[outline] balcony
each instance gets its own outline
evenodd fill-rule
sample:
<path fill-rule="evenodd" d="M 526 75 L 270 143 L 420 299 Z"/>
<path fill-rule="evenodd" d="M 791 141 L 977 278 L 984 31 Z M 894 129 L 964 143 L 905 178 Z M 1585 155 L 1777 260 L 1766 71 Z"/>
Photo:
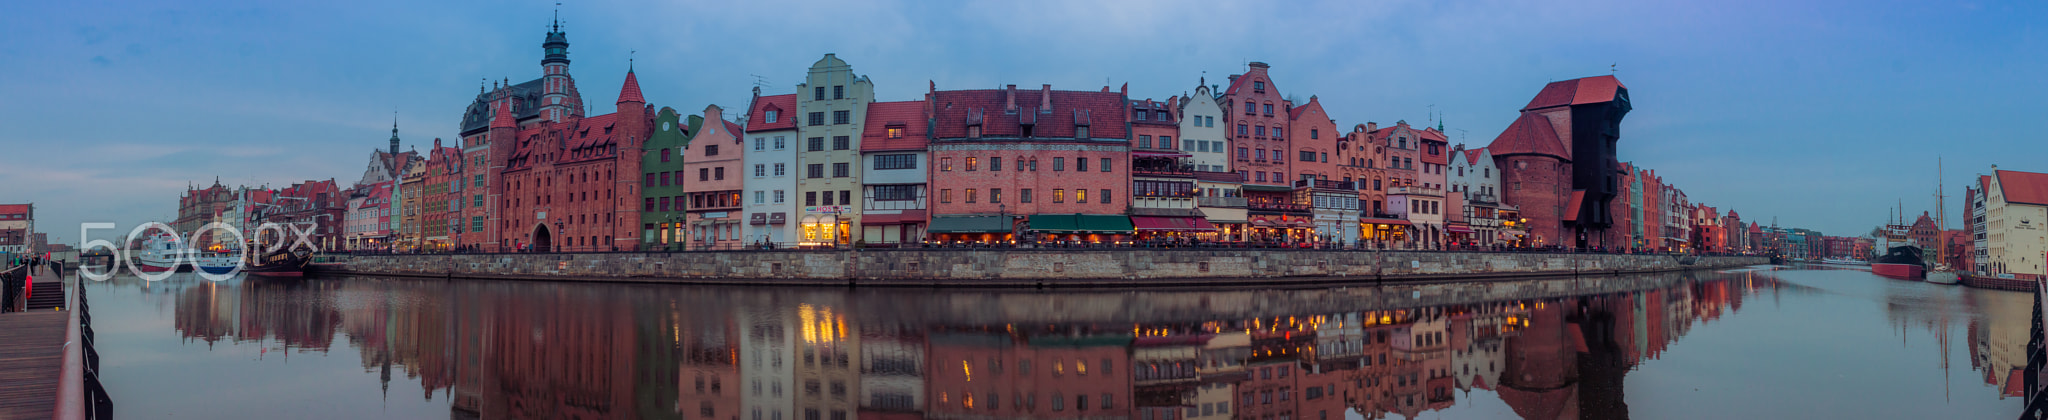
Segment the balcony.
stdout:
<path fill-rule="evenodd" d="M 1355 182 L 1344 182 L 1329 180 L 1315 179 L 1317 180 L 1298 180 L 1294 182 L 1294 187 L 1298 189 L 1304 188 L 1329 189 L 1351 191 L 1356 191 Z"/>
<path fill-rule="evenodd" d="M 1254 210 L 1294 212 L 1306 212 L 1310 211 L 1310 206 L 1288 202 L 1254 201 L 1247 203 L 1246 208 Z"/>
<path fill-rule="evenodd" d="M 1192 165 L 1180 164 L 1182 165 L 1141 165 L 1132 167 L 1133 176 L 1185 177 L 1193 177 L 1195 173 Z"/>
<path fill-rule="evenodd" d="M 1444 191 L 1440 188 L 1432 188 L 1413 186 L 1400 186 L 1398 187 L 1392 187 L 1387 190 L 1388 194 L 1416 195 L 1442 197 Z"/>
<path fill-rule="evenodd" d="M 1473 204 L 1486 205 L 1495 205 L 1499 204 L 1497 195 L 1489 193 L 1468 193 L 1467 197 Z"/>
<path fill-rule="evenodd" d="M 1244 197 L 1197 197 L 1196 202 L 1198 207 L 1211 208 L 1247 208 L 1247 199 Z"/>

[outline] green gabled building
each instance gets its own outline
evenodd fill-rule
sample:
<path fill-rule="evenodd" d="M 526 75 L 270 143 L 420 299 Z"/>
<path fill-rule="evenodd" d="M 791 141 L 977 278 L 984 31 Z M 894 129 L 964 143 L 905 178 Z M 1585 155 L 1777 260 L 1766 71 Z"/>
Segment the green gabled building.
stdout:
<path fill-rule="evenodd" d="M 680 245 L 684 242 L 680 236 L 686 223 L 683 197 L 687 197 L 683 186 L 684 160 L 681 154 L 703 124 L 703 117 L 695 115 L 684 117 L 671 108 L 663 106 L 655 120 L 655 130 L 647 139 L 643 161 L 643 185 L 641 197 L 642 249 L 658 250 L 671 248 L 671 244 Z"/>

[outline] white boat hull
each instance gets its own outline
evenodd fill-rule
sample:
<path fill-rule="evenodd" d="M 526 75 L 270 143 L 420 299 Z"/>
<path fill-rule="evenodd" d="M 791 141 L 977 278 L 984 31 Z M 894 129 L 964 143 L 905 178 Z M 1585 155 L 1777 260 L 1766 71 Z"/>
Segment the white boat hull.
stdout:
<path fill-rule="evenodd" d="M 1958 284 L 1960 280 L 1959 276 L 1956 272 L 1943 270 L 1931 271 L 1926 274 L 1925 281 L 1929 283 L 1940 284 Z"/>

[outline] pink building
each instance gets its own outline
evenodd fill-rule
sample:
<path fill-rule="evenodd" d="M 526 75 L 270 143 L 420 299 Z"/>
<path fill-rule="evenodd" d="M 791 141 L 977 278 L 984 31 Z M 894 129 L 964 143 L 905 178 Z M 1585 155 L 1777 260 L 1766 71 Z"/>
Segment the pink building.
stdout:
<path fill-rule="evenodd" d="M 744 222 L 740 211 L 744 176 L 742 172 L 744 146 L 739 125 L 724 119 L 722 108 L 712 104 L 703 111 L 704 125 L 683 149 L 684 169 L 681 182 L 686 193 L 688 236 L 691 248 L 732 249 L 740 246 Z"/>

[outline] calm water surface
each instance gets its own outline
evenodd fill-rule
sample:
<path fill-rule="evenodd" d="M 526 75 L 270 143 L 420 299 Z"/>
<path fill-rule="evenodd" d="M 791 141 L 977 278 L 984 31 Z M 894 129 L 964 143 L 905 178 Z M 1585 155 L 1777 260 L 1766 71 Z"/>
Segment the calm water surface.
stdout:
<path fill-rule="evenodd" d="M 1612 279 L 1519 281 L 1478 285 L 1358 286 L 1334 289 L 1038 292 L 696 287 L 397 279 L 354 277 L 281 282 L 251 279 L 212 283 L 185 275 L 155 284 L 126 277 L 90 285 L 104 381 L 122 418 L 656 418 L 746 420 L 909 419 L 931 417 L 1322 420 L 1333 418 L 2016 418 L 2023 405 L 2008 382 L 2024 364 L 2030 295 L 1890 280 L 1853 270 L 1791 269 L 1646 275 Z"/>

